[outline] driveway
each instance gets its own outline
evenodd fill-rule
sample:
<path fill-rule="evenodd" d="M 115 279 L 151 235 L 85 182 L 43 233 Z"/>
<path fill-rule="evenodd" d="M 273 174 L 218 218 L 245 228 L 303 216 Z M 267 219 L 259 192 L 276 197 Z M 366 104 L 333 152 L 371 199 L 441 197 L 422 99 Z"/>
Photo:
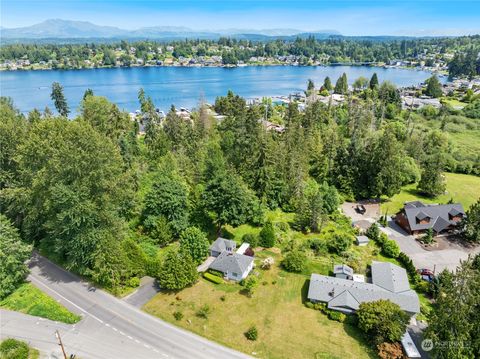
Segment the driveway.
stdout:
<path fill-rule="evenodd" d="M 140 308 L 152 298 L 160 291 L 160 287 L 155 279 L 151 277 L 146 276 L 142 278 L 140 285 L 138 289 L 132 293 L 122 298 L 126 301 L 126 302 L 138 308 Z"/>
<path fill-rule="evenodd" d="M 207 271 L 210 266 L 216 258 L 217 257 L 209 256 L 206 260 L 197 267 L 197 272 L 199 272 L 199 273 Z"/>
<path fill-rule="evenodd" d="M 447 249 L 427 251 L 428 250 L 423 249 L 413 236 L 409 235 L 393 221 L 388 221 L 388 228 L 379 228 L 382 232 L 386 233 L 389 238 L 396 241 L 402 251 L 411 258 L 416 268 L 427 268 L 438 273 L 445 269 L 453 271 L 459 265 L 461 260 L 466 260 L 469 254 L 476 255 L 474 254 L 480 253 L 480 247 L 472 249 L 467 249 L 460 246 L 447 248 Z"/>

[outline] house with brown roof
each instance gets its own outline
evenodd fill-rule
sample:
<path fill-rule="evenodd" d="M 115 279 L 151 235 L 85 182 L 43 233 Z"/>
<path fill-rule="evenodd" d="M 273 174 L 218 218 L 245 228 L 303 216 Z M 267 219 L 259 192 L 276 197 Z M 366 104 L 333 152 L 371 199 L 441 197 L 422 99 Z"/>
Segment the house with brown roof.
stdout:
<path fill-rule="evenodd" d="M 429 229 L 432 229 L 435 235 L 448 232 L 454 230 L 458 225 L 460 221 L 464 218 L 465 214 L 463 207 L 460 203 L 440 205 L 436 204 L 427 205 L 420 201 L 406 202 L 404 206 L 395 216 L 395 222 L 407 232 L 412 235 L 422 234 Z"/>

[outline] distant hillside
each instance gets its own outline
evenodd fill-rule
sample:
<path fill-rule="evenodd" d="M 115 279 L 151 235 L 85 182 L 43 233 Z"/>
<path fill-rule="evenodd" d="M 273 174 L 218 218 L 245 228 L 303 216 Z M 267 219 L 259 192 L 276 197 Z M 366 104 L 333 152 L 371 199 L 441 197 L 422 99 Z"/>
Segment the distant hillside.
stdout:
<path fill-rule="evenodd" d="M 312 35 L 318 38 L 327 38 L 332 35 L 340 36 L 337 31 L 331 30 L 324 30 L 311 33 L 305 33 L 300 30 L 290 29 L 266 29 L 262 30 L 246 29 L 231 29 L 212 31 L 199 31 L 184 27 L 160 26 L 146 27 L 134 30 L 127 30 L 110 26 L 101 26 L 85 21 L 73 21 L 57 19 L 50 19 L 35 25 L 17 28 L 0 28 L 1 37 L 9 43 L 16 42 L 28 42 L 29 39 L 36 39 L 64 40 L 59 42 L 75 42 L 74 39 L 94 39 L 98 41 L 100 39 L 149 39 L 172 40 L 189 38 L 210 39 L 217 39 L 224 36 L 255 41 L 262 41 L 279 38 L 287 39 L 298 36 L 307 36 L 306 34 Z"/>

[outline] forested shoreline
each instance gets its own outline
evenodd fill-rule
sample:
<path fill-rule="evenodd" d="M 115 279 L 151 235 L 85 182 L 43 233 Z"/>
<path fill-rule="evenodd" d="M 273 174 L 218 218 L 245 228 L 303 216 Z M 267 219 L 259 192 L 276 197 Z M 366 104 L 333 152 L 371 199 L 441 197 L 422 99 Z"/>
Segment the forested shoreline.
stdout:
<path fill-rule="evenodd" d="M 220 66 L 281 64 L 312 65 L 325 65 L 342 63 L 355 64 L 371 63 L 376 64 L 387 64 L 400 61 L 405 62 L 405 66 L 435 68 L 443 68 L 448 66 L 450 76 L 466 76 L 471 77 L 480 74 L 480 63 L 478 59 L 480 44 L 480 36 L 471 36 L 444 38 L 395 39 L 382 41 L 344 38 L 316 39 L 312 36 L 305 38 L 298 38 L 294 41 L 276 40 L 261 42 L 223 38 L 216 40 L 190 40 L 166 42 L 149 41 L 121 42 L 105 44 L 99 43 L 71 44 L 11 44 L 0 47 L 0 61 L 7 66 L 19 64 L 25 69 L 70 69 L 124 66 L 156 66 L 181 65 Z"/>

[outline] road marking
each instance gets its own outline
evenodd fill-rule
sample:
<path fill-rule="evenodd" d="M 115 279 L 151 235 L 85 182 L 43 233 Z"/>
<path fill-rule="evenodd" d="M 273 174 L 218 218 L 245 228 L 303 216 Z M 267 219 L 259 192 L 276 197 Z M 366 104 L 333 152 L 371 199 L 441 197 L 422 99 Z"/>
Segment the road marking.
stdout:
<path fill-rule="evenodd" d="M 136 339 L 135 340 L 136 343 L 140 343 L 140 341 Z"/>
<path fill-rule="evenodd" d="M 88 312 L 84 309 L 79 306 L 68 299 L 66 298 L 55 290 L 51 288 L 32 275 L 30 275 L 30 279 L 32 279 L 57 295 L 69 303 L 74 306 L 87 315 L 89 315 L 96 320 L 102 323 L 103 323 L 103 321 L 94 315 Z"/>
<path fill-rule="evenodd" d="M 111 328 L 115 331 L 119 331 L 114 327 Z"/>
<path fill-rule="evenodd" d="M 108 323 L 104 324 L 108 327 L 110 327 L 110 324 Z"/>
<path fill-rule="evenodd" d="M 130 336 L 126 336 L 131 340 L 132 340 L 134 339 Z"/>
<path fill-rule="evenodd" d="M 169 357 L 167 354 L 163 353 L 161 354 L 165 357 Z"/>
<path fill-rule="evenodd" d="M 123 336 L 126 334 L 121 331 L 119 331 L 119 335 L 120 334 Z"/>
<path fill-rule="evenodd" d="M 149 349 L 151 348 L 148 344 L 144 344 L 144 348 L 145 347 Z"/>

